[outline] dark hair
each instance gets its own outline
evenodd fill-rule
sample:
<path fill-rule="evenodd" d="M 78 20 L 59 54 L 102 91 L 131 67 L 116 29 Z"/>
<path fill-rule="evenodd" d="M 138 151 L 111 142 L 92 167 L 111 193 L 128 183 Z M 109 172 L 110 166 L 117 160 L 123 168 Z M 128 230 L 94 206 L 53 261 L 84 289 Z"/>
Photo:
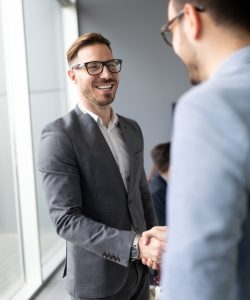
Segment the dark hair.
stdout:
<path fill-rule="evenodd" d="M 170 157 L 170 147 L 171 143 L 169 141 L 168 143 L 164 143 L 156 145 L 152 150 L 151 152 L 151 156 L 154 163 L 157 168 L 161 172 L 165 172 L 169 169 Z"/>
<path fill-rule="evenodd" d="M 189 3 L 193 5 L 202 5 L 205 7 L 205 11 L 209 13 L 214 20 L 218 25 L 225 25 L 230 27 L 234 27 L 245 31 L 250 32 L 250 0 L 237 0 L 239 1 L 231 0 L 171 0 L 175 8 L 178 10 L 182 9 L 185 4 Z"/>
<path fill-rule="evenodd" d="M 112 53 L 111 45 L 110 41 L 103 36 L 99 33 L 89 32 L 91 33 L 86 33 L 82 35 L 78 38 L 75 41 L 70 47 L 67 52 L 67 60 L 69 64 L 71 63 L 73 59 L 77 56 L 79 50 L 84 47 L 87 46 L 95 44 L 103 44 L 107 46 L 110 50 Z"/>

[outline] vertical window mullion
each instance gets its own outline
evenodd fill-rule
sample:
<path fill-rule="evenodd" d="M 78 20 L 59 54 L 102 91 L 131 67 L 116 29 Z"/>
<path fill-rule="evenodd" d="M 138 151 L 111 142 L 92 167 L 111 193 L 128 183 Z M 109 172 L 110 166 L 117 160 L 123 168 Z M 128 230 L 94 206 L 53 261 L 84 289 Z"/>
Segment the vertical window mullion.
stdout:
<path fill-rule="evenodd" d="M 72 5 L 62 7 L 63 32 L 64 38 L 64 52 L 65 54 L 73 41 L 78 37 L 79 33 L 78 28 L 77 13 L 76 4 L 70 4 Z M 78 96 L 77 96 L 75 88 L 70 80 L 67 80 L 66 87 L 67 85 L 67 100 L 68 108 L 69 110 L 73 109 L 76 104 L 76 100 Z M 68 66 L 67 62 L 65 57 L 65 68 L 67 71 L 68 67 Z"/>
<path fill-rule="evenodd" d="M 41 269 L 38 230 L 36 199 L 33 152 L 31 129 L 30 108 L 27 69 L 27 63 L 25 45 L 25 38 L 22 2 L 21 0 L 2 0 L 3 33 L 6 81 L 8 107 L 13 135 L 13 143 L 15 162 L 14 161 L 17 176 L 19 203 L 19 211 L 22 234 L 23 256 L 24 265 L 27 290 L 31 291 L 36 289 L 41 283 Z"/>

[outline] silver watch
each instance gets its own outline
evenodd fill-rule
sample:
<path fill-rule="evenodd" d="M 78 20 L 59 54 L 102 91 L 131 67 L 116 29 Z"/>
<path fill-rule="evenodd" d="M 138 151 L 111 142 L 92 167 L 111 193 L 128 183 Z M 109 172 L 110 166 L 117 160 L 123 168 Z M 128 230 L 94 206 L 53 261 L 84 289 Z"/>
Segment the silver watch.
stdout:
<path fill-rule="evenodd" d="M 134 260 L 139 259 L 140 254 L 139 247 L 138 243 L 141 236 L 140 234 L 136 234 L 131 247 L 130 254 L 130 260 L 132 261 L 136 261 Z"/>

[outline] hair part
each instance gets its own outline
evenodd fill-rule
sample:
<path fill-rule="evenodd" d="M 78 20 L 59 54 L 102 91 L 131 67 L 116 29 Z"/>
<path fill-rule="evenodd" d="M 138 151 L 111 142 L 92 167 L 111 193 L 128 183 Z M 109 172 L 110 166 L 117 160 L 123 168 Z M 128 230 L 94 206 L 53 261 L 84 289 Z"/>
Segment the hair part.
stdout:
<path fill-rule="evenodd" d="M 168 171 L 170 162 L 170 147 L 171 143 L 169 141 L 168 143 L 164 143 L 156 145 L 152 150 L 151 152 L 151 156 L 154 163 L 157 169 L 162 173 L 164 173 Z"/>
<path fill-rule="evenodd" d="M 205 7 L 205 11 L 208 12 L 213 19 L 216 24 L 245 31 L 244 32 L 250 33 L 250 0 L 237 0 L 239 1 L 231 0 L 170 0 L 177 11 L 181 10 L 184 6 L 184 5 L 188 3 L 194 5 L 202 5 Z"/>
<path fill-rule="evenodd" d="M 111 45 L 110 41 L 99 33 L 91 32 L 90 33 L 86 33 L 77 38 L 70 47 L 67 52 L 67 60 L 69 65 L 71 64 L 74 59 L 77 55 L 80 49 L 87 46 L 97 44 L 103 44 L 107 46 L 110 50 L 112 53 Z"/>

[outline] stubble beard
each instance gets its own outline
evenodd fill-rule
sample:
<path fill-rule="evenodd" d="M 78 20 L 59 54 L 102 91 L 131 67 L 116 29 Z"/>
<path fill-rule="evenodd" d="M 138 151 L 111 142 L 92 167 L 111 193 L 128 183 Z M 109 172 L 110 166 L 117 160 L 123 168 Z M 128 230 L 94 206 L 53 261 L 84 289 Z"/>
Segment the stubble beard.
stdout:
<path fill-rule="evenodd" d="M 95 105 L 95 106 L 99 106 L 104 107 L 109 105 L 113 103 L 115 96 L 115 95 L 112 97 L 103 99 L 99 100 L 101 99 L 92 98 L 88 97 L 90 98 L 87 98 L 89 102 Z"/>
<path fill-rule="evenodd" d="M 199 56 L 195 53 L 193 53 L 193 56 L 188 65 L 188 67 L 190 83 L 195 86 L 196 85 L 200 84 L 204 79 L 202 75 L 204 75 L 203 72 L 203 66 L 202 62 L 199 58 Z"/>
<path fill-rule="evenodd" d="M 95 106 L 97 106 L 104 107 L 109 105 L 112 104 L 115 98 L 117 87 L 116 85 L 116 89 L 111 93 L 102 98 L 99 98 L 99 99 L 92 94 L 94 94 L 92 90 L 88 89 L 81 88 L 81 92 L 84 97 L 87 101 Z M 114 84 L 117 84 L 115 81 Z"/>
<path fill-rule="evenodd" d="M 199 71 L 199 69 L 197 65 L 197 64 L 192 63 L 188 65 L 188 70 L 190 83 L 195 86 L 196 85 L 200 84 L 201 82 Z"/>

